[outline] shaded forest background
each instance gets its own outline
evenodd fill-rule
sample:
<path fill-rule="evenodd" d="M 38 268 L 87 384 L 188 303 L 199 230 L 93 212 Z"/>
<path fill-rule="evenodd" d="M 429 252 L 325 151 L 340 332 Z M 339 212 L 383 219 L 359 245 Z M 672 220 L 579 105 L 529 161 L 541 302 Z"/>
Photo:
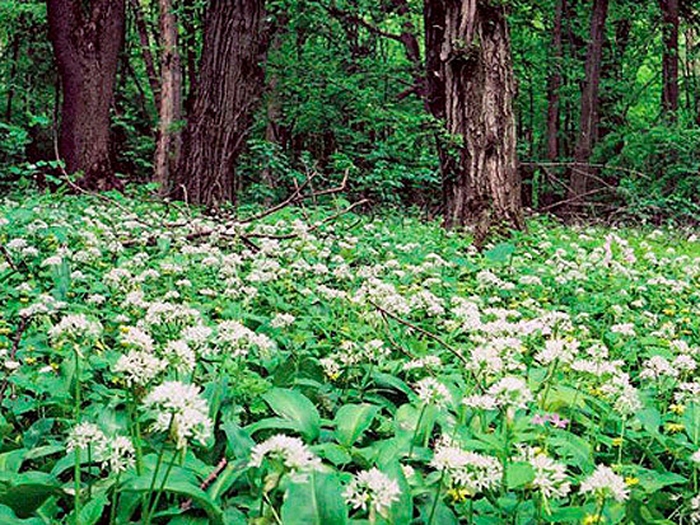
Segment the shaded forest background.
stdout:
<path fill-rule="evenodd" d="M 518 165 L 524 205 L 537 210 L 617 219 L 694 221 L 700 214 L 700 78 L 700 27 L 695 2 L 680 0 L 639 1 L 624 0 L 545 0 L 529 2 L 490 2 L 491 8 L 507 13 L 514 75 L 514 103 Z M 258 62 L 244 76 L 259 76 L 250 118 L 239 124 L 245 128 L 235 163 L 235 185 L 225 197 L 271 202 L 288 194 L 312 173 L 319 173 L 318 184 L 338 185 L 347 173 L 350 194 L 380 203 L 419 206 L 435 217 L 445 210 L 444 151 L 462 148 L 462 138 L 449 134 L 430 107 L 430 61 L 437 51 L 424 25 L 430 10 L 456 2 L 397 0 L 270 0 L 258 14 L 260 26 Z M 216 61 L 207 66 L 205 27 L 216 9 L 201 1 L 130 0 L 125 2 L 123 46 L 119 49 L 110 115 L 109 158 L 121 182 L 155 183 L 171 170 L 187 173 L 198 167 L 172 167 L 173 144 L 163 146 L 159 137 L 198 133 L 186 124 L 186 115 L 197 115 L 204 130 L 219 125 L 205 109 L 197 110 L 196 86 L 207 67 L 219 72 Z M 0 1 L 0 183 L 5 189 L 54 184 L 62 94 L 45 1 Z M 239 45 L 232 45 L 227 63 L 245 63 Z M 219 9 L 242 12 L 244 2 L 218 2 Z M 162 99 L 176 100 L 164 125 Z M 245 104 L 228 93 L 232 116 Z M 184 160 L 207 154 L 188 150 L 186 139 Z M 222 26 L 220 39 L 235 38 L 225 34 L 231 24 Z M 175 197 L 179 186 L 197 192 L 185 184 L 171 186 Z M 225 70 L 240 74 L 243 66 Z"/>

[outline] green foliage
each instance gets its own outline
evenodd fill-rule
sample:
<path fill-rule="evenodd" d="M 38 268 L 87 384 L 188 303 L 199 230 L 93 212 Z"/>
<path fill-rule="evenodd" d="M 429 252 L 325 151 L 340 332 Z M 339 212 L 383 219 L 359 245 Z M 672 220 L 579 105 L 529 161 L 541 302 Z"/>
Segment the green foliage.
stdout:
<path fill-rule="evenodd" d="M 678 523 L 694 514 L 700 429 L 700 407 L 696 398 L 698 327 L 696 322 L 700 252 L 697 239 L 682 231 L 563 228 L 543 218 L 531 221 L 529 233 L 475 252 L 466 238 L 409 216 L 343 217 L 308 231 L 334 209 L 281 210 L 261 223 L 227 225 L 134 196 L 112 195 L 113 203 L 87 196 L 29 195 L 0 201 L 1 285 L 6 300 L 0 309 L 0 519 L 15 523 L 345 523 L 364 520 L 373 523 L 571 523 L 603 516 L 607 523 L 649 522 Z M 201 235 L 211 227 L 219 234 Z"/>

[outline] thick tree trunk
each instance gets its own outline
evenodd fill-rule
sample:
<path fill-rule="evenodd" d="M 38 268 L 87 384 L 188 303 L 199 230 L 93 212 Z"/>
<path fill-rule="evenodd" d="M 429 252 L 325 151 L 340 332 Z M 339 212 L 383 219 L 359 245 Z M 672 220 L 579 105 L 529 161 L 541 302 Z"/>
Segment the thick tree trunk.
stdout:
<path fill-rule="evenodd" d="M 459 150 L 460 157 L 455 179 L 444 181 L 447 200 L 445 220 L 447 226 L 473 226 L 475 233 L 475 243 L 481 244 L 492 228 L 503 226 L 519 229 L 524 228 L 521 195 L 521 180 L 517 169 L 515 120 L 513 111 L 514 81 L 509 33 L 503 3 L 484 0 L 447 0 L 446 5 L 446 22 L 441 54 L 445 74 L 446 100 L 446 120 L 448 132 L 462 140 Z"/>
<path fill-rule="evenodd" d="M 560 110 L 560 91 L 562 84 L 562 73 L 561 73 L 563 53 L 562 40 L 562 23 L 563 13 L 566 8 L 566 0 L 557 0 L 554 17 L 552 47 L 553 59 L 550 64 L 551 70 L 549 75 L 547 92 L 548 96 L 547 131 L 547 156 L 550 161 L 555 162 L 559 156 L 559 132 Z"/>
<path fill-rule="evenodd" d="M 201 67 L 185 132 L 180 173 L 180 196 L 193 203 L 215 207 L 226 201 L 235 201 L 236 180 L 234 172 L 235 163 L 245 144 L 254 108 L 259 99 L 263 78 L 261 63 L 264 58 L 265 45 L 263 35 L 264 0 L 218 0 L 210 4 L 205 29 Z"/>
<path fill-rule="evenodd" d="M 110 108 L 112 103 L 119 51 L 123 42 L 125 19 L 125 0 L 94 0 L 87 2 L 76 0 L 48 0 L 49 33 L 54 49 L 63 92 L 59 146 L 61 157 L 65 161 L 67 171 L 71 173 L 80 171 L 84 174 L 79 184 L 90 189 L 106 189 L 121 187 L 121 182 L 114 176 L 110 155 Z"/>
<path fill-rule="evenodd" d="M 662 96 L 661 101 L 662 111 L 668 120 L 675 121 L 679 100 L 679 86 L 678 81 L 679 67 L 678 63 L 679 39 L 679 0 L 658 0 L 663 14 L 663 40 L 664 44 L 662 62 Z"/>
<path fill-rule="evenodd" d="M 569 177 L 569 193 L 567 198 L 571 203 L 568 210 L 573 211 L 585 195 L 590 171 L 589 165 L 595 138 L 599 106 L 599 89 L 601 73 L 602 52 L 605 35 L 605 26 L 608 8 L 608 0 L 594 0 L 591 22 L 590 38 L 587 50 L 584 85 L 581 97 L 581 107 L 580 124 L 574 156 L 574 165 Z"/>
<path fill-rule="evenodd" d="M 181 90 L 182 88 L 180 59 L 178 47 L 178 29 L 177 18 L 173 10 L 172 0 L 159 0 L 160 14 L 161 52 L 161 78 L 160 91 L 159 126 L 154 165 L 155 169 L 154 179 L 159 185 L 161 195 L 164 196 L 170 193 L 174 184 L 174 174 L 179 162 L 179 158 L 181 147 L 181 133 L 177 127 L 182 117 Z"/>

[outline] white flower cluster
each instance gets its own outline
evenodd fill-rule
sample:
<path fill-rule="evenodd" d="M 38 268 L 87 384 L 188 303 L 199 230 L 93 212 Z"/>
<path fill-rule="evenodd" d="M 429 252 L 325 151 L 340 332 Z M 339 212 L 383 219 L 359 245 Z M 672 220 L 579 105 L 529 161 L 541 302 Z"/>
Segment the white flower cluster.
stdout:
<path fill-rule="evenodd" d="M 530 457 L 529 461 L 535 473 L 535 477 L 532 483 L 533 487 L 540 491 L 544 498 L 559 498 L 564 497 L 570 492 L 571 486 L 567 478 L 565 465 L 557 462 L 545 454 L 540 452 L 535 454 Z"/>
<path fill-rule="evenodd" d="M 200 396 L 200 389 L 197 385 L 186 384 L 176 381 L 170 381 L 162 384 L 153 389 L 146 397 L 143 402 L 143 407 L 155 421 L 152 427 L 155 432 L 169 432 L 175 440 L 178 449 L 185 448 L 189 440 L 196 440 L 203 444 L 212 433 L 213 423 L 208 414 L 208 407 L 206 401 Z"/>
<path fill-rule="evenodd" d="M 63 338 L 76 340 L 81 338 L 90 339 L 98 338 L 102 332 L 102 325 L 97 321 L 92 321 L 82 314 L 68 314 L 63 317 L 60 322 L 49 330 L 49 336 L 53 339 L 59 339 Z"/>
<path fill-rule="evenodd" d="M 293 472 L 301 472 L 321 469 L 321 460 L 311 452 L 301 439 L 280 434 L 276 434 L 265 441 L 254 446 L 251 453 L 251 458 L 248 465 L 252 467 L 261 467 L 265 458 L 273 460 L 278 460 L 288 469 Z"/>
<path fill-rule="evenodd" d="M 401 492 L 398 483 L 376 468 L 360 472 L 354 476 L 352 480 L 343 493 L 346 502 L 355 509 L 360 509 L 365 510 L 369 507 L 382 517 L 387 518 L 391 505 L 399 500 Z"/>
<path fill-rule="evenodd" d="M 268 352 L 274 347 L 274 343 L 266 336 L 262 334 L 257 334 L 238 321 L 229 320 L 221 322 L 218 326 L 215 341 L 220 350 L 226 351 L 232 358 L 244 357 L 249 353 L 250 347 L 256 347 L 263 352 Z"/>
<path fill-rule="evenodd" d="M 450 438 L 443 436 L 436 445 L 433 458 L 430 463 L 432 467 L 441 472 L 445 472 L 449 477 L 450 482 L 453 486 L 464 490 L 471 495 L 487 490 L 495 488 L 501 483 L 503 475 L 503 467 L 500 461 L 496 458 L 465 450 L 453 443 Z"/>
<path fill-rule="evenodd" d="M 629 498 L 629 490 L 623 478 L 615 473 L 610 467 L 603 465 L 599 465 L 592 474 L 585 479 L 581 484 L 580 489 L 581 493 L 592 493 L 598 498 L 606 498 L 611 497 L 619 502 L 623 502 Z"/>
<path fill-rule="evenodd" d="M 444 408 L 452 402 L 452 396 L 446 386 L 431 377 L 427 377 L 417 382 L 415 387 L 416 393 L 421 402 L 427 405 L 432 405 L 438 408 Z"/>
<path fill-rule="evenodd" d="M 67 452 L 78 450 L 89 450 L 93 460 L 101 462 L 103 469 L 108 469 L 113 473 L 119 474 L 133 467 L 135 462 L 135 449 L 130 439 L 124 436 L 109 437 L 95 424 L 86 422 L 76 425 L 71 431 L 67 440 Z"/>

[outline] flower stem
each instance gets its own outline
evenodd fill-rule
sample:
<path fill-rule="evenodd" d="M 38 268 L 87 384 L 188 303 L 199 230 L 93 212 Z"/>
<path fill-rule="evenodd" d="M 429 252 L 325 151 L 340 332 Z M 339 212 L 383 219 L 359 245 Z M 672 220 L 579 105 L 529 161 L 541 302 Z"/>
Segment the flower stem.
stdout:
<path fill-rule="evenodd" d="M 74 522 L 75 525 L 80 525 L 81 501 L 81 449 L 77 446 L 74 450 L 75 455 L 74 470 L 74 513 L 75 517 Z"/>
<path fill-rule="evenodd" d="M 158 490 L 155 498 L 148 515 L 148 523 L 149 523 L 157 509 L 158 504 L 161 496 L 164 490 L 165 485 L 176 459 L 177 455 L 177 451 L 173 451 L 171 459 L 169 463 L 162 481 Z"/>
<path fill-rule="evenodd" d="M 416 426 L 414 433 L 412 437 L 409 449 L 408 459 L 411 459 L 414 447 L 415 441 L 418 435 L 419 430 L 428 404 L 423 404 Z"/>
<path fill-rule="evenodd" d="M 121 476 L 121 472 L 117 476 L 111 497 L 110 512 L 109 525 L 113 525 L 115 524 L 117 508 L 118 498 L 119 497 L 118 490 L 119 485 Z"/>
<path fill-rule="evenodd" d="M 431 509 L 428 521 L 428 525 L 432 525 L 441 492 L 445 474 L 445 470 L 443 469 L 440 477 Z"/>
<path fill-rule="evenodd" d="M 142 513 L 144 518 L 143 525 L 150 525 L 151 516 L 150 515 L 151 500 L 157 481 L 157 476 L 161 466 L 165 450 L 166 444 L 164 441 L 158 455 L 156 464 L 148 491 L 142 506 Z"/>

